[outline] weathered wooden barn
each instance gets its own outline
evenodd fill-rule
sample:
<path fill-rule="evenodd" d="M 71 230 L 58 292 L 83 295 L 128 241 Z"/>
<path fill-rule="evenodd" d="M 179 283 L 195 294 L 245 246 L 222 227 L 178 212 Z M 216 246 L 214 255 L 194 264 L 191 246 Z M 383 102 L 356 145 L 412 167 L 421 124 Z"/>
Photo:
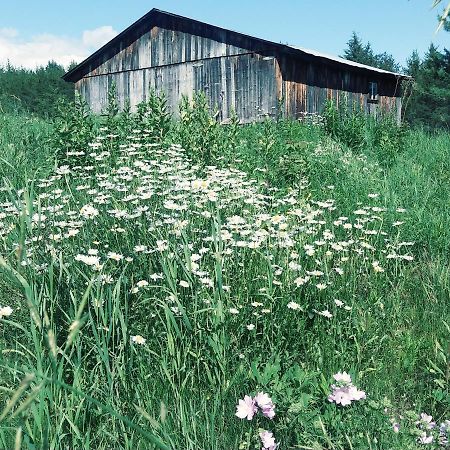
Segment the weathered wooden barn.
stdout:
<path fill-rule="evenodd" d="M 165 93 L 170 107 L 175 113 L 182 95 L 191 95 L 195 91 L 204 91 L 212 107 L 217 107 L 221 120 L 226 120 L 234 110 L 242 122 L 249 122 L 282 113 L 286 116 L 296 118 L 308 113 L 320 113 L 327 99 L 333 99 L 338 103 L 344 102 L 350 107 L 357 106 L 370 113 L 379 110 L 390 111 L 400 117 L 401 111 L 401 83 L 405 75 L 390 72 L 309 50 L 271 42 L 155 9 L 153 9 L 65 75 L 64 79 L 73 83 L 95 113 L 99 113 L 106 107 L 109 87 L 115 82 L 119 104 L 123 106 L 128 99 L 132 108 L 147 98 L 150 89 Z"/>

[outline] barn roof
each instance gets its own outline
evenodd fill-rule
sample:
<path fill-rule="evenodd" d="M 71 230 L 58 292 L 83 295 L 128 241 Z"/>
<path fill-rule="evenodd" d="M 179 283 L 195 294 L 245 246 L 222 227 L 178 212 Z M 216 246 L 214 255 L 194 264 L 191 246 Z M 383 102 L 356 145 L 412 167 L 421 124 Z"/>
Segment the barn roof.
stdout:
<path fill-rule="evenodd" d="M 275 52 L 305 59 L 310 61 L 314 60 L 336 66 L 345 66 L 349 69 L 359 71 L 368 71 L 377 73 L 383 76 L 401 78 L 410 78 L 409 76 L 399 73 L 391 72 L 316 51 L 273 42 L 209 24 L 154 8 L 123 31 L 86 59 L 63 76 L 64 81 L 75 82 L 132 43 L 139 35 L 139 31 L 143 29 L 147 31 L 154 26 L 160 26 L 168 23 L 186 27 L 194 34 L 203 33 L 219 36 L 227 42 L 230 40 L 236 42 L 247 41 L 258 51 L 267 54 Z"/>

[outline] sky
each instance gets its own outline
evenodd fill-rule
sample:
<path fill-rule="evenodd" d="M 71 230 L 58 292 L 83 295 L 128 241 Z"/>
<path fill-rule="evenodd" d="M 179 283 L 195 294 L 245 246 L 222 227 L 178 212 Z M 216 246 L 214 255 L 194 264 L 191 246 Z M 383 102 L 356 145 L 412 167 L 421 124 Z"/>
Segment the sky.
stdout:
<path fill-rule="evenodd" d="M 14 65 L 33 68 L 53 60 L 66 66 L 72 61 L 80 62 L 154 7 L 216 25 L 272 41 L 309 48 L 333 55 L 341 55 L 353 31 L 357 32 L 364 42 L 370 42 L 375 52 L 380 53 L 385 51 L 392 54 L 403 66 L 414 49 L 422 56 L 432 42 L 441 49 L 450 47 L 450 33 L 443 31 L 436 33 L 438 9 L 431 10 L 432 0 L 237 0 L 217 1 L 181 0 L 77 0 L 69 3 L 53 0 L 0 0 L 0 65 L 9 61 Z"/>

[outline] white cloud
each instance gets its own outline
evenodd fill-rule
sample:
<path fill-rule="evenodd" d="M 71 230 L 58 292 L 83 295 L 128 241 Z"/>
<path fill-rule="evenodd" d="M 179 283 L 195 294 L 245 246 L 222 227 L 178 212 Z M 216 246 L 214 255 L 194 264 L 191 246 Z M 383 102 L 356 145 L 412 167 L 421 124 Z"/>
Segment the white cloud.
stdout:
<path fill-rule="evenodd" d="M 86 30 L 83 32 L 82 39 L 83 44 L 88 47 L 99 48 L 116 36 L 117 32 L 113 28 L 112 26 L 103 26 L 92 30 Z"/>
<path fill-rule="evenodd" d="M 20 66 L 33 69 L 39 66 L 45 66 L 49 60 L 53 60 L 65 66 L 67 66 L 74 61 L 79 63 L 104 44 L 118 34 L 111 26 L 103 26 L 93 30 L 85 30 L 80 38 L 72 38 L 50 34 L 44 34 L 36 35 L 28 40 L 21 39 L 19 33 L 14 28 L 0 28 L 0 64 L 4 64 L 8 61 L 15 66 Z"/>

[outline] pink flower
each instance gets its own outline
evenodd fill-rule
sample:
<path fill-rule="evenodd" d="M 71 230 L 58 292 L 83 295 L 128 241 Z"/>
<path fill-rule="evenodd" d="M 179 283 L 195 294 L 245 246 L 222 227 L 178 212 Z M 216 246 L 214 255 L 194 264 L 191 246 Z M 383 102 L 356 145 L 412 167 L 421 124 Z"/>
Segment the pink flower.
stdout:
<path fill-rule="evenodd" d="M 434 438 L 433 437 L 432 435 L 427 436 L 426 432 L 423 432 L 421 436 L 419 438 L 419 442 L 422 444 L 428 444 L 432 443 Z"/>
<path fill-rule="evenodd" d="M 275 450 L 278 446 L 278 445 L 275 441 L 275 439 L 272 432 L 266 430 L 262 430 L 259 434 L 262 444 L 263 445 L 262 450 Z"/>
<path fill-rule="evenodd" d="M 254 399 L 259 407 L 264 407 L 265 405 L 272 404 L 272 402 L 271 398 L 267 394 L 263 392 L 259 392 L 255 397 Z"/>
<path fill-rule="evenodd" d="M 344 387 L 337 387 L 333 385 L 334 389 L 332 393 L 329 395 L 328 399 L 330 402 L 334 402 L 337 404 L 341 404 L 342 406 L 346 406 L 351 404 L 351 397 L 348 392 L 348 389 Z"/>
<path fill-rule="evenodd" d="M 393 426 L 393 430 L 395 433 L 399 433 L 400 428 L 400 424 L 398 423 L 394 423 Z"/>
<path fill-rule="evenodd" d="M 420 421 L 417 422 L 418 425 L 419 423 L 422 425 L 423 425 L 428 429 L 433 429 L 436 425 L 436 423 L 432 421 L 432 416 L 425 413 L 421 413 L 420 416 Z"/>
<path fill-rule="evenodd" d="M 339 372 L 332 377 L 339 383 L 331 386 L 332 391 L 328 398 L 329 401 L 344 406 L 350 405 L 352 401 L 357 401 L 366 398 L 366 393 L 357 389 L 357 387 L 352 384 L 350 375 L 345 372 L 341 373 Z"/>
<path fill-rule="evenodd" d="M 336 382 L 341 382 L 347 384 L 351 384 L 352 382 L 351 377 L 348 373 L 344 371 L 343 373 L 339 372 L 334 375 L 333 376 Z"/>
<path fill-rule="evenodd" d="M 262 414 L 266 417 L 270 419 L 273 419 L 275 416 L 275 406 L 273 405 L 269 406 L 268 406 L 261 409 Z"/>
<path fill-rule="evenodd" d="M 254 399 L 261 410 L 262 414 L 266 417 L 270 419 L 273 419 L 275 415 L 275 406 L 272 401 L 270 397 L 266 394 L 262 392 L 259 392 L 255 397 Z"/>
<path fill-rule="evenodd" d="M 239 400 L 239 402 L 237 406 L 236 416 L 242 419 L 247 418 L 247 420 L 252 420 L 253 416 L 257 412 L 257 408 L 255 404 L 255 400 L 250 397 L 251 396 L 245 395 L 244 400 Z"/>
<path fill-rule="evenodd" d="M 366 397 L 366 395 L 364 391 L 361 391 L 359 390 L 354 386 L 353 385 L 348 388 L 348 394 L 351 398 L 352 401 L 356 401 L 367 398 Z"/>

